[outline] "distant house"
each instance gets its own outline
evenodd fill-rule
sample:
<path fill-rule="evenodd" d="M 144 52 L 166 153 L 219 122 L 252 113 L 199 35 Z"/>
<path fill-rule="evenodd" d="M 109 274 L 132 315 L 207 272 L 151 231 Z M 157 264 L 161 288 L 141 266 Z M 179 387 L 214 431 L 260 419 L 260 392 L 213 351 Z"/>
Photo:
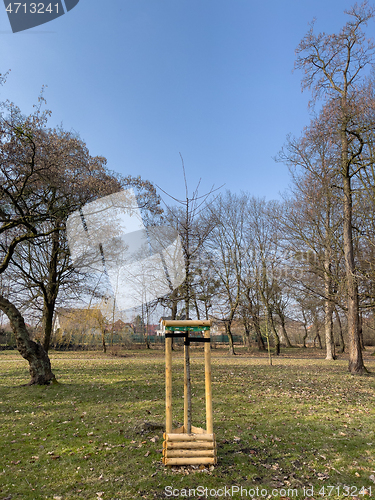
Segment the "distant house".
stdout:
<path fill-rule="evenodd" d="M 55 314 L 53 325 L 53 333 L 55 334 L 59 333 L 60 336 L 73 335 L 71 334 L 80 335 L 102 335 L 102 326 L 104 322 L 104 318 L 100 310 L 101 309 L 88 309 L 66 308 L 57 308 Z"/>
<path fill-rule="evenodd" d="M 154 336 L 157 335 L 157 332 L 159 328 L 159 324 L 148 324 L 147 327 L 148 335 Z"/>
<path fill-rule="evenodd" d="M 226 334 L 225 329 L 225 323 L 226 322 L 214 319 L 212 321 L 211 331 L 211 335 L 212 337 L 224 335 Z M 234 319 L 231 324 L 231 333 L 234 335 L 243 335 L 244 331 L 244 327 L 242 321 L 238 320 L 239 319 Z"/>
<path fill-rule="evenodd" d="M 113 323 L 113 325 L 109 323 L 106 325 L 106 331 L 110 333 L 112 332 L 115 334 L 133 334 L 134 332 L 134 328 L 132 324 L 130 323 L 126 323 L 120 319 L 117 320 L 117 321 Z"/>

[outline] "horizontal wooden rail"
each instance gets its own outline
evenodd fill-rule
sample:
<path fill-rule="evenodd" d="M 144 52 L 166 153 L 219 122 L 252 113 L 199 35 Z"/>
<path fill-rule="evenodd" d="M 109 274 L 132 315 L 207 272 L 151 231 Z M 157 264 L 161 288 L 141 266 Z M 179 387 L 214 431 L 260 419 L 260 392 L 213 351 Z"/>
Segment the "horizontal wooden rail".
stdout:
<path fill-rule="evenodd" d="M 162 324 L 165 326 L 169 326 L 174 327 L 183 326 L 188 327 L 201 326 L 210 327 L 212 324 L 212 320 L 163 320 Z"/>
<path fill-rule="evenodd" d="M 168 450 L 171 449 L 212 449 L 213 444 L 211 443 L 214 443 L 209 441 L 203 442 L 197 442 L 193 441 L 189 442 L 190 441 L 185 441 L 175 442 L 167 441 L 167 446 Z"/>
<path fill-rule="evenodd" d="M 165 450 L 164 456 L 167 456 L 167 458 L 174 458 L 195 457 L 215 457 L 215 450 L 211 449 L 212 450 L 171 450 L 167 449 L 169 450 Z"/>
<path fill-rule="evenodd" d="M 172 433 L 168 434 L 164 434 L 164 438 L 167 442 L 170 441 L 191 441 L 195 442 L 200 441 L 209 441 L 213 442 L 215 438 L 214 439 L 214 434 L 177 434 Z"/>
<path fill-rule="evenodd" d="M 164 462 L 165 465 L 204 465 L 215 464 L 216 462 L 216 458 L 214 457 L 201 457 L 193 458 L 187 457 L 185 458 L 166 458 Z"/>

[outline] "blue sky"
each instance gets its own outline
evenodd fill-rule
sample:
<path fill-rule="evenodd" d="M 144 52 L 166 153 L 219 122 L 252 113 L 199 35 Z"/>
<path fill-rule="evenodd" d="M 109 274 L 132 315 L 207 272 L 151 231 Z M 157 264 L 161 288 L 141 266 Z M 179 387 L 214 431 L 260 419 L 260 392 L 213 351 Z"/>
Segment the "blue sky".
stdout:
<path fill-rule="evenodd" d="M 288 133 L 298 135 L 309 121 L 308 104 L 310 96 L 300 90 L 301 73 L 293 71 L 295 48 L 308 29 L 308 23 L 316 16 L 318 31 L 337 32 L 347 19 L 343 11 L 354 3 L 350 0 L 277 0 L 257 2 L 248 0 L 80 0 L 79 4 L 67 14 L 47 24 L 13 35 L 4 7 L 0 9 L 0 74 L 12 69 L 7 82 L 1 90 L 1 100 L 9 99 L 19 105 L 24 113 L 30 113 L 43 85 L 47 85 L 45 96 L 48 108 L 52 110 L 51 126 L 62 123 L 64 128 L 76 130 L 86 142 L 92 155 L 105 155 L 110 169 L 124 174 L 139 175 L 159 185 L 166 191 L 178 197 L 185 195 L 179 152 L 184 159 L 189 184 L 192 189 L 201 177 L 201 192 L 222 184 L 233 192 L 244 190 L 256 196 L 274 199 L 287 188 L 289 181 L 287 168 L 272 159 L 283 146 Z"/>

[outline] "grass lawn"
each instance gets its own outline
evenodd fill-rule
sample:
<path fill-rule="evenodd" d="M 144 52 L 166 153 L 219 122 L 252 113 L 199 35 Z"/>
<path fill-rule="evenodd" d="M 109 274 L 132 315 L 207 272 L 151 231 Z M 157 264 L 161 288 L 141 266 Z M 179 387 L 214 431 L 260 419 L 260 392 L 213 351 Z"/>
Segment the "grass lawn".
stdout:
<path fill-rule="evenodd" d="M 307 353 L 297 349 L 287 351 L 269 366 L 267 358 L 243 352 L 230 358 L 225 350 L 213 349 L 212 354 L 214 425 L 218 446 L 218 465 L 202 470 L 189 467 L 168 470 L 161 464 L 162 434 L 165 415 L 164 390 L 164 353 L 160 350 L 125 351 L 124 357 L 92 353 L 50 353 L 53 369 L 60 384 L 43 387 L 22 387 L 29 379 L 27 363 L 14 351 L 0 351 L 0 499 L 29 500 L 101 499 L 105 500 L 181 498 L 322 498 L 375 498 L 375 358 L 366 354 L 366 365 L 373 373 L 360 378 L 347 374 L 347 360 L 342 358 L 334 362 L 324 361 L 321 351 L 313 360 L 301 355 Z M 193 425 L 204 428 L 204 371 L 202 350 L 192 350 Z M 182 350 L 174 353 L 174 419 L 177 425 L 183 421 L 183 369 Z M 150 429 L 143 425 L 144 421 L 160 424 Z"/>

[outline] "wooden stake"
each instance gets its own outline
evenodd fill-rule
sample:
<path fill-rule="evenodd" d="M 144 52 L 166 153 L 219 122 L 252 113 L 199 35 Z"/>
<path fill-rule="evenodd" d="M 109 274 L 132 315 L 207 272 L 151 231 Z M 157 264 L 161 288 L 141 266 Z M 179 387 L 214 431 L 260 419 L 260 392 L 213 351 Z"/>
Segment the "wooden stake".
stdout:
<path fill-rule="evenodd" d="M 165 338 L 165 347 L 166 369 L 166 434 L 171 433 L 172 429 L 172 339 L 172 337 Z"/>
<path fill-rule="evenodd" d="M 211 347 L 209 342 L 205 342 L 204 346 L 205 362 L 205 385 L 206 407 L 206 428 L 208 434 L 213 434 L 213 420 L 212 399 L 211 376 Z M 204 332 L 205 338 L 210 338 L 210 330 Z"/>
<path fill-rule="evenodd" d="M 192 402 L 191 401 L 191 389 L 190 366 L 190 360 L 189 345 L 184 345 L 184 430 L 189 434 L 192 432 L 191 427 Z"/>
<path fill-rule="evenodd" d="M 172 337 L 166 337 L 165 342 L 166 372 L 166 430 L 164 434 L 163 453 L 163 462 L 166 466 L 181 465 L 217 464 L 215 435 L 213 433 L 213 422 L 211 376 L 211 351 L 209 342 L 205 342 L 204 348 L 205 364 L 206 423 L 207 429 L 195 427 L 191 425 L 192 416 L 191 399 L 190 358 L 189 345 L 184 343 L 184 426 L 172 430 Z M 174 327 L 173 331 L 183 327 L 188 336 L 189 327 L 211 327 L 211 321 L 189 321 L 167 320 L 163 322 L 164 326 Z M 210 340 L 210 330 L 204 330 L 204 337 Z"/>

